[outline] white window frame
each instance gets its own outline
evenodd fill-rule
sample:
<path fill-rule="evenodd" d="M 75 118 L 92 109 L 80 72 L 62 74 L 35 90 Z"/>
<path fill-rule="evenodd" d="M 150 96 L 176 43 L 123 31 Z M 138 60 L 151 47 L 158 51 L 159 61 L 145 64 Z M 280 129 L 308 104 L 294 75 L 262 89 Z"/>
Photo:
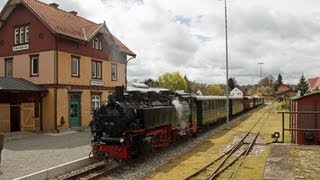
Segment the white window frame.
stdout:
<path fill-rule="evenodd" d="M 97 78 L 100 79 L 102 78 L 102 63 L 100 62 L 96 62 L 96 68 L 97 74 Z"/>
<path fill-rule="evenodd" d="M 93 39 L 92 44 L 92 48 L 100 50 L 102 50 L 102 43 L 99 38 L 97 38 L 97 37 Z"/>
<path fill-rule="evenodd" d="M 16 45 L 25 44 L 29 42 L 30 31 L 30 27 L 28 25 L 26 26 L 21 26 L 14 28 L 14 45 Z"/>
<path fill-rule="evenodd" d="M 39 57 L 37 56 L 32 56 L 31 59 L 31 76 L 38 76 L 39 74 Z M 35 72 L 35 66 L 34 68 L 35 64 L 35 60 L 37 60 L 37 71 L 35 74 L 34 70 Z"/>
<path fill-rule="evenodd" d="M 111 67 L 111 80 L 113 81 L 117 81 L 117 77 L 118 79 L 117 75 L 118 77 L 117 73 L 118 75 L 117 70 L 117 64 L 112 64 Z"/>
<path fill-rule="evenodd" d="M 19 43 L 22 44 L 24 43 L 24 33 L 25 35 L 24 31 L 24 27 L 20 27 L 20 39 Z"/>
<path fill-rule="evenodd" d="M 92 73 L 90 74 L 92 74 L 92 78 L 95 79 L 102 79 L 102 62 L 100 61 L 92 60 L 92 64 L 91 62 L 92 66 L 91 69 Z"/>
<path fill-rule="evenodd" d="M 97 109 L 101 106 L 101 95 L 100 95 L 94 94 L 96 95 L 91 95 L 91 106 L 92 112 Z"/>
<path fill-rule="evenodd" d="M 96 61 L 92 61 L 91 64 L 91 72 L 92 70 L 91 74 L 92 78 L 97 78 L 97 75 L 96 68 L 97 70 L 96 65 L 97 67 Z"/>
<path fill-rule="evenodd" d="M 99 49 L 99 40 L 100 39 L 96 38 L 94 40 L 94 45 L 95 49 Z"/>
<path fill-rule="evenodd" d="M 79 70 L 79 58 L 75 57 L 72 57 L 71 68 L 71 72 L 73 77 L 79 77 L 79 73 L 80 75 Z M 74 62 L 76 62 L 76 69 L 74 69 Z M 74 73 L 74 70 L 76 70 L 76 73 Z"/>
<path fill-rule="evenodd" d="M 24 28 L 25 32 L 25 34 L 24 32 L 25 36 L 24 39 L 26 40 L 23 42 L 28 43 L 29 41 L 29 26 L 25 26 L 25 30 Z"/>
<path fill-rule="evenodd" d="M 20 40 L 19 36 L 20 38 L 19 33 L 20 35 L 20 28 L 15 28 L 15 32 L 14 41 L 15 46 L 17 44 L 19 44 Z"/>

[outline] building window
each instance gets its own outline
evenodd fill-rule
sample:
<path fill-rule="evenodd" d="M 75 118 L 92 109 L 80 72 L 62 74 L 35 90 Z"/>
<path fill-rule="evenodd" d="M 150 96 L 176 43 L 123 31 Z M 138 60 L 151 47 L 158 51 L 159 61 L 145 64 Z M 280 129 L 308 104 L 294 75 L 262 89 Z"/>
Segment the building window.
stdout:
<path fill-rule="evenodd" d="M 19 44 L 19 29 L 17 28 L 15 28 L 15 39 L 14 37 L 15 41 L 14 39 L 15 44 Z"/>
<path fill-rule="evenodd" d="M 29 26 L 26 26 L 25 29 L 25 43 L 28 43 L 29 41 Z"/>
<path fill-rule="evenodd" d="M 30 76 L 38 76 L 39 74 L 39 56 L 37 55 L 32 55 L 34 56 L 30 56 L 30 66 L 31 66 L 30 68 L 31 72 Z"/>
<path fill-rule="evenodd" d="M 13 59 L 11 58 L 7 59 L 5 59 L 5 77 L 12 77 L 13 73 Z"/>
<path fill-rule="evenodd" d="M 17 45 L 21 44 L 25 44 L 29 42 L 29 26 L 19 26 L 21 27 L 16 27 L 14 30 L 14 44 Z"/>
<path fill-rule="evenodd" d="M 92 61 L 92 78 L 97 79 L 101 79 L 102 77 L 102 62 L 98 61 Z"/>
<path fill-rule="evenodd" d="M 96 111 L 100 106 L 101 102 L 100 98 L 101 100 L 101 96 L 99 95 L 93 95 L 91 96 L 92 106 L 92 113 L 95 109 Z"/>
<path fill-rule="evenodd" d="M 79 68 L 80 70 L 79 65 L 79 57 L 72 56 L 71 61 L 71 68 L 72 76 L 75 77 L 79 77 L 80 75 Z"/>
<path fill-rule="evenodd" d="M 117 79 L 117 65 L 116 64 L 112 64 L 111 67 L 111 77 L 113 81 L 116 81 Z"/>
<path fill-rule="evenodd" d="M 93 42 L 93 46 L 91 46 L 95 49 L 102 50 L 102 44 L 100 40 L 98 39 L 100 38 L 94 38 Z"/>

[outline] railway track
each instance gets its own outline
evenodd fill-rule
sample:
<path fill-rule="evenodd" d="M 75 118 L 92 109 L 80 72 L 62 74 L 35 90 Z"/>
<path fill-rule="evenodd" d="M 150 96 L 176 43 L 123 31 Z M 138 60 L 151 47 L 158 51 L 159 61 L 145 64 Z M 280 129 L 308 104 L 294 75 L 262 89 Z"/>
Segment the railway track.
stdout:
<path fill-rule="evenodd" d="M 253 125 L 246 133 L 238 142 L 238 143 L 231 148 L 220 156 L 202 167 L 192 174 L 185 178 L 186 180 L 193 179 L 197 179 L 200 177 L 207 180 L 216 179 L 223 173 L 224 173 L 223 179 L 233 179 L 240 168 L 244 160 L 248 155 L 255 144 L 258 137 L 259 137 L 261 128 L 263 127 L 263 125 L 257 126 L 265 116 L 271 112 L 273 108 L 268 108 L 257 120 Z M 252 131 L 257 128 L 256 133 Z"/>
<path fill-rule="evenodd" d="M 119 169 L 126 165 L 126 163 L 120 163 L 113 161 L 109 162 L 100 162 L 90 166 L 90 167 L 84 170 L 82 170 L 78 172 L 69 173 L 64 175 L 57 178 L 59 180 L 94 180 L 99 179 L 108 175 L 109 174 L 113 173 L 114 171 Z"/>

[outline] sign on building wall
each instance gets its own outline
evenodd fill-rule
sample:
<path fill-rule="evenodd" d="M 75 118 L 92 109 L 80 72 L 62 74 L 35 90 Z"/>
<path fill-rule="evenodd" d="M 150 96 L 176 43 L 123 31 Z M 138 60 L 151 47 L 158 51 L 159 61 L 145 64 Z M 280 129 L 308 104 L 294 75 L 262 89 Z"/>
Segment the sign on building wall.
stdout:
<path fill-rule="evenodd" d="M 29 49 L 29 44 L 23 44 L 25 45 L 13 46 L 13 51 L 18 51 L 25 50 Z"/>
<path fill-rule="evenodd" d="M 104 81 L 100 80 L 90 80 L 90 85 L 97 86 L 104 86 Z"/>

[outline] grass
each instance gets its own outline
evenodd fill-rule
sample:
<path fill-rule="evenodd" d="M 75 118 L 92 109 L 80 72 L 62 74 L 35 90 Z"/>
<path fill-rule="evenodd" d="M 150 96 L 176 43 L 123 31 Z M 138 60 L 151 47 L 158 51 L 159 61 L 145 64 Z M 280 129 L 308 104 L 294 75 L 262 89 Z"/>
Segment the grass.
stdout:
<path fill-rule="evenodd" d="M 262 136 L 267 143 L 271 143 L 273 140 L 270 135 L 276 131 L 281 133 L 281 114 L 276 113 L 281 106 L 280 102 L 275 104 L 266 106 L 250 112 L 240 117 L 240 119 L 235 123 L 231 123 L 229 128 L 224 129 L 205 140 L 189 152 L 169 161 L 167 164 L 157 169 L 157 171 L 147 176 L 146 179 L 183 179 L 204 165 L 215 159 L 221 154 L 221 150 L 227 145 L 234 140 L 234 137 L 245 132 L 253 126 L 257 119 L 261 118 L 261 121 L 257 125 L 259 128 L 253 131 L 260 131 Z M 265 163 L 270 149 L 269 145 L 265 145 L 263 152 L 257 156 L 250 156 L 246 158 L 237 174 L 236 173 L 235 179 L 262 179 L 264 171 Z M 285 142 L 290 142 L 290 136 L 288 132 L 285 138 Z M 271 112 L 266 114 L 264 113 L 270 108 L 272 108 Z M 205 177 L 198 177 L 201 179 L 205 179 Z"/>

